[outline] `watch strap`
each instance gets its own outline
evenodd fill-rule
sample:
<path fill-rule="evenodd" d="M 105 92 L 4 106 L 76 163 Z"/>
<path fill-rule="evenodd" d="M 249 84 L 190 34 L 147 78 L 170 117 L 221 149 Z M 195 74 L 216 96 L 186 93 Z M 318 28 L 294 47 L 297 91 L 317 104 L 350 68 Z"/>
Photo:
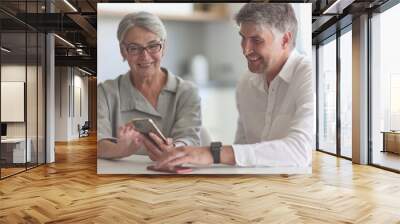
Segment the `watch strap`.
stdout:
<path fill-rule="evenodd" d="M 220 152 L 222 147 L 222 143 L 220 142 L 212 142 L 210 148 L 211 154 L 213 158 L 213 163 L 217 164 L 220 163 Z"/>

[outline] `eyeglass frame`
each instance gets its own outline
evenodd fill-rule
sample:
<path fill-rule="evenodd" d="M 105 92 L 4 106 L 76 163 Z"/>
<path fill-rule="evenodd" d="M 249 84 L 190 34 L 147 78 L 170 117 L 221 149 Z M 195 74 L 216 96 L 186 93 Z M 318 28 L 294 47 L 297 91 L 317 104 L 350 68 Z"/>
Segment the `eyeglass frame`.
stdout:
<path fill-rule="evenodd" d="M 122 43 L 121 44 L 129 55 L 136 56 L 143 54 L 144 50 L 145 51 L 150 54 L 155 54 L 159 52 L 160 52 L 163 47 L 164 41 L 161 40 L 156 43 L 153 43 L 146 46 L 141 46 L 137 44 L 133 43 L 128 44 Z M 138 53 L 133 53 L 128 51 L 129 46 L 131 46 L 133 45 L 138 48 Z M 155 45 L 159 45 L 159 49 L 156 51 L 153 52 L 148 48 Z"/>

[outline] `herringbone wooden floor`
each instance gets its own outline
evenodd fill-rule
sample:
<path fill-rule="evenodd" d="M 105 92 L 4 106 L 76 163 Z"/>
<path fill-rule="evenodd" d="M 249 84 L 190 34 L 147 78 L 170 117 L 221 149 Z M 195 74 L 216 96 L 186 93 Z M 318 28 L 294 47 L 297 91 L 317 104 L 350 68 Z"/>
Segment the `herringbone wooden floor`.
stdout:
<path fill-rule="evenodd" d="M 321 153 L 314 153 L 313 174 L 285 176 L 277 175 L 254 176 L 249 175 L 201 176 L 139 176 L 131 175 L 97 176 L 96 171 L 96 142 L 94 136 L 67 144 L 56 144 L 56 163 L 40 167 L 4 180 L 0 181 L 0 223 L 212 223 L 378 223 L 400 223 L 400 175 L 372 167 L 355 165 L 348 161 Z"/>

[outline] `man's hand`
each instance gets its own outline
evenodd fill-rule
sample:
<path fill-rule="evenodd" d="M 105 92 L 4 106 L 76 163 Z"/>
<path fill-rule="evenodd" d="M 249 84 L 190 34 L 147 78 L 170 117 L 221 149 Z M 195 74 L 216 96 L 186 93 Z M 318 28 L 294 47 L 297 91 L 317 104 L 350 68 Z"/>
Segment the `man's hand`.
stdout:
<path fill-rule="evenodd" d="M 146 149 L 151 160 L 156 161 L 160 159 L 162 154 L 170 151 L 174 149 L 173 141 L 171 138 L 167 138 L 167 142 L 164 142 L 163 140 L 153 133 L 149 133 L 148 137 L 143 138 L 143 142 Z"/>
<path fill-rule="evenodd" d="M 128 156 L 131 155 L 139 149 L 143 143 L 143 136 L 138 132 L 134 129 L 133 125 L 126 125 L 119 127 L 117 147 L 121 150 L 121 151 L 124 156 Z"/>
<path fill-rule="evenodd" d="M 186 146 L 184 147 L 178 147 L 171 150 L 162 154 L 160 158 L 157 162 L 155 166 L 156 169 L 161 169 L 165 167 L 171 167 L 178 166 L 189 163 L 199 165 L 211 165 L 213 162 L 213 160 L 209 147 L 190 147 Z"/>

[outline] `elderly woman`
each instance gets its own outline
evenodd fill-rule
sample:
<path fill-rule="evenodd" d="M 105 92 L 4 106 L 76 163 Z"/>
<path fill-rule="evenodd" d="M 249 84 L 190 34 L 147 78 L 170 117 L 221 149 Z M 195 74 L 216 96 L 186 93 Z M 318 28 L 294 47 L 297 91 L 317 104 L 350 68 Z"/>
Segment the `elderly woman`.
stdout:
<path fill-rule="evenodd" d="M 166 69 L 160 66 L 161 60 L 165 54 L 166 30 L 161 20 L 154 15 L 146 12 L 139 12 L 126 15 L 120 22 L 117 33 L 122 57 L 128 62 L 130 69 L 127 73 L 119 76 L 115 79 L 106 81 L 98 85 L 98 158 L 120 158 L 135 154 L 148 154 L 152 160 L 157 160 L 157 151 L 145 149 L 156 146 L 150 142 L 131 125 L 126 123 L 134 118 L 151 118 L 165 135 L 170 137 L 165 145 L 167 149 L 174 146 L 193 145 L 200 145 L 200 139 L 199 135 L 201 123 L 200 98 L 194 85 L 174 75 Z"/>

